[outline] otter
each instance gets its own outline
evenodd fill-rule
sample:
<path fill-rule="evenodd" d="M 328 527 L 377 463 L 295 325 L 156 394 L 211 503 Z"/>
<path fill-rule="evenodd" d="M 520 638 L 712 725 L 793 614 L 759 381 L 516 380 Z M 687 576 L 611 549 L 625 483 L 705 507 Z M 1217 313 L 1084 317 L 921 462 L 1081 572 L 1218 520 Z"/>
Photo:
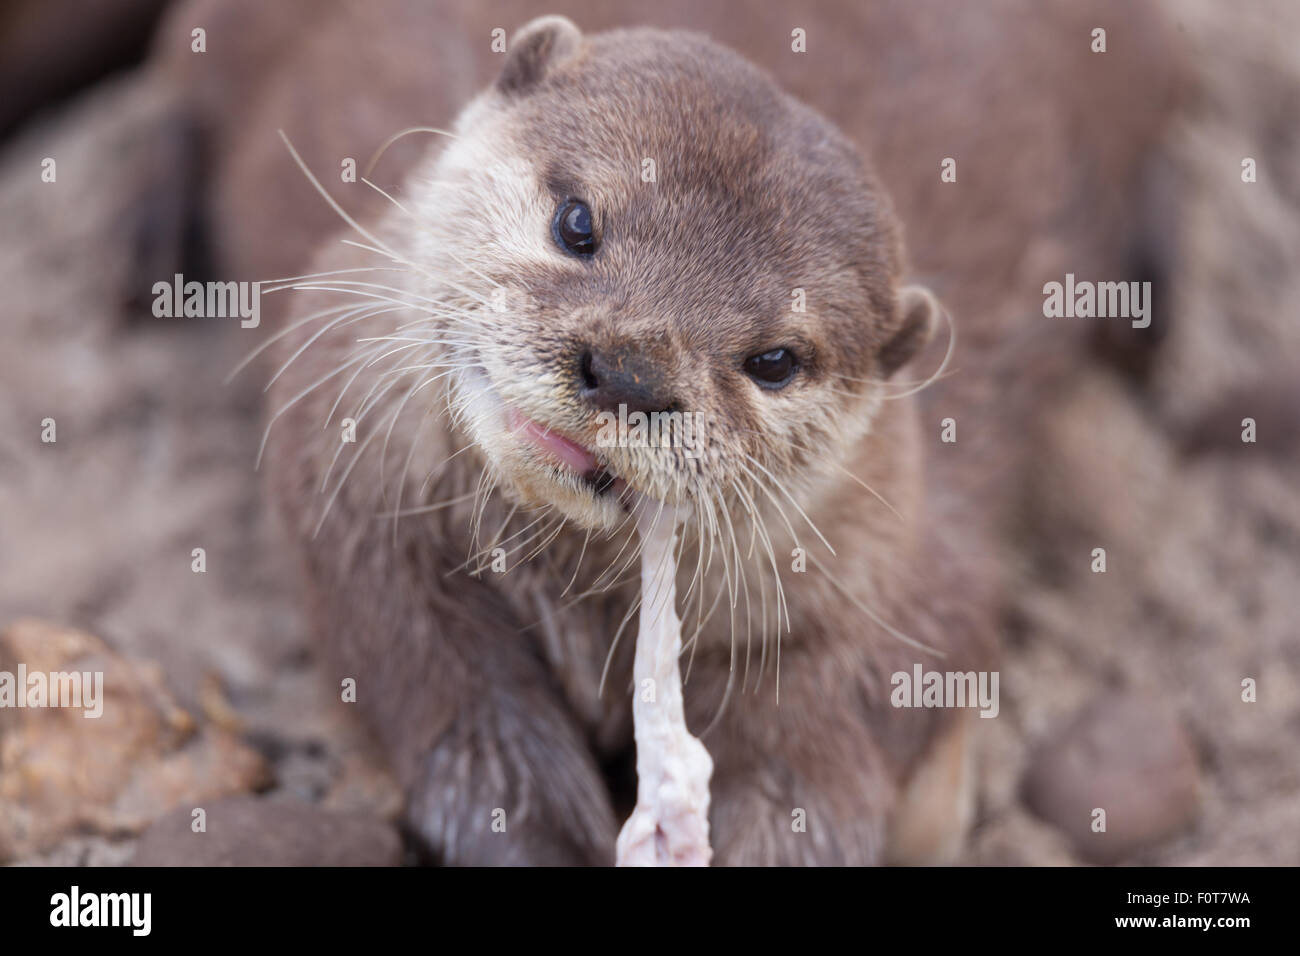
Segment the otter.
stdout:
<path fill-rule="evenodd" d="M 970 813 L 966 713 L 890 706 L 890 676 L 921 663 L 955 672 L 992 666 L 989 585 L 954 555 L 926 502 L 911 362 L 946 320 L 934 294 L 906 282 L 902 241 L 890 201 L 856 148 L 828 122 L 738 55 L 694 33 L 637 28 L 584 36 L 570 20 L 547 16 L 514 36 L 498 77 L 428 149 L 382 215 L 350 225 L 349 244 L 329 243 L 294 286 L 293 316 L 276 341 L 267 458 L 277 501 L 301 555 L 314 615 L 338 677 L 355 679 L 357 703 L 377 731 L 408 794 L 405 822 L 437 861 L 447 863 L 612 863 L 617 795 L 606 774 L 630 748 L 631 641 L 618 639 L 635 610 L 637 575 L 627 499 L 634 492 L 683 514 L 678 590 L 685 642 L 686 718 L 715 763 L 710 824 L 718 864 L 866 863 L 950 858 Z M 597 442 L 602 414 L 698 415 L 694 442 Z"/>
<path fill-rule="evenodd" d="M 1116 2 L 1044 9 L 1030 0 L 759 6 L 668 0 L 656 6 L 554 2 L 594 34 L 559 27 L 499 48 L 491 38 L 532 15 L 525 0 L 394 0 L 324 9 L 309 1 L 194 0 L 171 7 L 150 68 L 176 99 L 158 128 L 160 161 L 137 204 L 142 283 L 199 270 L 174 235 L 197 236 L 219 279 L 317 274 L 292 284 L 295 315 L 273 354 L 267 470 L 300 555 L 310 608 L 337 677 L 357 680 L 357 699 L 407 785 L 410 830 L 440 862 L 611 862 L 615 819 L 629 809 L 630 674 L 636 568 L 624 507 L 644 488 L 686 507 L 679 547 L 688 719 L 715 757 L 715 862 L 847 862 L 950 859 L 969 808 L 969 728 L 984 722 L 889 704 L 891 674 L 989 667 L 1003 549 L 1025 536 L 1022 484 L 1042 466 L 1022 435 L 1041 417 L 1041 396 L 1090 360 L 1111 364 L 1137 386 L 1158 336 L 1091 343 L 1083 326 L 1044 323 L 1041 285 L 1068 272 L 1155 282 L 1156 329 L 1172 247 L 1159 146 L 1185 78 L 1160 12 Z M 606 400 L 706 424 L 699 438 L 666 448 L 608 446 L 592 429 Z M 601 32 L 630 23 L 705 31 L 771 74 L 694 35 Z M 938 300 L 954 310 L 962 342 L 951 368 L 925 389 L 950 339 Z M 333 194 L 328 204 L 287 158 L 278 127 Z M 485 86 L 450 138 L 436 131 Z M 374 185 L 335 179 L 345 157 Z M 341 211 L 351 219 L 346 246 L 330 240 Z M 941 444 L 940 428 L 959 417 L 961 441 Z M 747 368 L 791 379 L 769 391 Z M 790 311 L 796 287 L 809 296 L 805 313 Z M 195 28 L 207 31 L 207 53 L 192 51 Z M 1109 30 L 1109 50 L 1093 50 L 1097 27 Z M 644 159 L 655 160 L 656 183 L 641 182 Z"/>

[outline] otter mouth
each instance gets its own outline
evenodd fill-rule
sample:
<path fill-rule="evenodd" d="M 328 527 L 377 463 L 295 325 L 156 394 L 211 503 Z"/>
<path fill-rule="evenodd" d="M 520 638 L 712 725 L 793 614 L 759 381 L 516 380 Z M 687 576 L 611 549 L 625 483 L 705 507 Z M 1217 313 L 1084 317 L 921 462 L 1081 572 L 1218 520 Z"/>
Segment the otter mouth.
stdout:
<path fill-rule="evenodd" d="M 596 496 L 601 497 L 610 494 L 620 495 L 627 487 L 626 482 L 609 472 L 586 447 L 527 417 L 513 407 L 507 406 L 505 410 L 506 420 L 509 430 L 520 439 L 574 473 L 588 485 Z"/>

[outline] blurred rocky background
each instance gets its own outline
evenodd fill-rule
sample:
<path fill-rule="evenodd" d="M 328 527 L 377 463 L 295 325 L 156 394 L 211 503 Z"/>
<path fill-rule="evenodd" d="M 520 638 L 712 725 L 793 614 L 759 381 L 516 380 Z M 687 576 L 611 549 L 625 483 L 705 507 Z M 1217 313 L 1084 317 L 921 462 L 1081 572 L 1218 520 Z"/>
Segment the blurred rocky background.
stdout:
<path fill-rule="evenodd" d="M 172 172 L 166 149 L 187 149 L 183 129 L 160 154 L 158 134 L 175 105 L 168 85 L 142 65 L 165 0 L 10 0 L 0 12 L 0 643 L 0 668 L 104 670 L 110 703 L 99 722 L 60 710 L 0 711 L 0 863 L 112 864 L 142 862 L 397 863 L 404 856 L 392 822 L 400 800 L 372 744 L 319 671 L 253 465 L 261 435 L 259 380 L 225 380 L 250 346 L 221 323 L 144 321 L 131 291 L 139 264 L 140 182 Z M 1198 77 L 1168 148 L 1170 200 L 1179 210 L 1172 324 L 1137 385 L 1105 362 L 1071 366 L 1039 403 L 1023 441 L 1035 466 L 1023 471 L 1017 524 L 997 558 L 1010 564 L 1000 718 L 983 722 L 978 815 L 964 862 L 978 864 L 1144 863 L 1162 865 L 1300 864 L 1300 234 L 1300 4 L 1170 0 L 1163 6 Z M 199 857 L 184 848 L 192 807 L 205 807 L 212 841 Z M 1111 807 L 1107 834 L 1091 833 L 1085 815 L 1090 807 Z M 1090 574 L 1088 553 L 1104 540 L 1108 573 Z M 163 212 L 154 234 L 193 240 Z M 41 181 L 43 158 L 57 158 L 57 187 Z M 1239 441 L 1244 417 L 1257 419 L 1257 443 Z M 1241 182 L 1241 159 L 1257 160 L 1258 182 Z M 57 443 L 41 443 L 42 420 L 56 421 Z M 1242 702 L 1243 679 L 1257 682 L 1257 701 Z M 206 572 L 191 570 L 193 549 L 205 549 Z"/>

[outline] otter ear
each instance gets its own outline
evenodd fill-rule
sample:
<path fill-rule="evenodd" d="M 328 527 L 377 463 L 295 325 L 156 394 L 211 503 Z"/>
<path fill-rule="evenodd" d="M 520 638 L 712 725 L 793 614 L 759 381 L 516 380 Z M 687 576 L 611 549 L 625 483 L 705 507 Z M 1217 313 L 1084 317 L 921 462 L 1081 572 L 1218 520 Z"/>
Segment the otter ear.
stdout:
<path fill-rule="evenodd" d="M 902 318 L 898 331 L 881 349 L 878 358 L 883 373 L 887 378 L 913 358 L 931 339 L 940 322 L 945 316 L 944 309 L 932 292 L 922 286 L 910 285 L 900 289 L 898 296 L 898 311 Z"/>
<path fill-rule="evenodd" d="M 506 61 L 496 82 L 497 89 L 504 93 L 513 94 L 524 92 L 539 82 L 556 66 L 572 57 L 580 46 L 582 35 L 577 26 L 567 18 L 555 14 L 534 19 L 520 29 L 510 41 Z"/>

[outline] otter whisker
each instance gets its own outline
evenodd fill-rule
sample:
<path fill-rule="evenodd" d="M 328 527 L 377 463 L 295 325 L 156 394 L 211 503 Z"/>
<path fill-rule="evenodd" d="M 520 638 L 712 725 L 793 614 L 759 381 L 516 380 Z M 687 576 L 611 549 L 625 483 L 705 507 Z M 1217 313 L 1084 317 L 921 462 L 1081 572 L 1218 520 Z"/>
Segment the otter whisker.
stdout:
<path fill-rule="evenodd" d="M 327 428 L 332 421 L 337 410 L 347 392 L 360 374 L 390 355 L 401 350 L 391 350 L 387 353 L 380 355 L 378 346 L 374 349 L 366 350 L 356 357 L 362 360 L 357 368 L 344 384 L 328 410 L 322 427 Z M 411 348 L 407 346 L 402 349 Z"/>
<path fill-rule="evenodd" d="M 313 334 L 297 349 L 290 356 L 273 375 L 264 387 L 263 391 L 268 391 L 284 372 L 315 342 L 324 334 L 341 323 L 346 324 L 350 321 L 357 321 L 395 310 L 391 308 L 375 310 L 373 306 L 364 305 L 355 307 L 353 312 L 347 312 L 331 321 Z"/>
<path fill-rule="evenodd" d="M 381 245 L 371 245 L 349 238 L 339 239 L 340 245 L 345 245 L 380 256 L 397 265 L 404 266 L 409 274 L 416 275 L 429 279 L 431 283 L 438 284 L 441 280 L 437 276 L 422 264 L 406 258 Z"/>
<path fill-rule="evenodd" d="M 719 509 L 723 520 L 721 524 L 731 542 L 731 549 L 728 553 L 726 539 L 722 540 L 720 554 L 723 560 L 727 579 L 730 599 L 730 605 L 733 610 L 737 607 L 739 595 L 739 549 L 729 508 L 725 494 L 718 496 Z M 733 573 L 736 575 L 734 583 L 730 580 Z M 733 559 L 736 563 L 733 567 Z"/>
<path fill-rule="evenodd" d="M 597 587 L 596 583 L 605 578 L 615 566 L 626 549 L 631 536 L 630 535 L 614 558 L 593 585 L 583 596 L 608 592 L 624 584 L 630 583 L 639 577 L 639 569 L 628 573 L 628 569 L 635 563 L 640 554 L 639 546 L 633 549 L 626 559 L 601 587 Z"/>
<path fill-rule="evenodd" d="M 385 384 L 383 378 L 379 377 L 371 387 L 354 416 L 355 423 L 359 426 L 369 414 L 397 384 L 396 377 Z M 370 442 L 380 432 L 374 431 L 357 449 L 343 477 L 340 481 L 340 486 L 357 462 Z M 341 454 L 347 443 L 340 441 L 333 457 L 322 479 L 322 492 Z M 420 389 L 424 383 L 419 386 L 409 388 L 393 414 L 398 414 L 412 395 Z"/>
<path fill-rule="evenodd" d="M 303 286 L 296 286 L 295 291 L 307 291 L 328 292 L 371 300 L 380 303 L 387 303 L 397 308 L 388 311 L 410 311 L 418 317 L 393 327 L 395 331 L 403 331 L 410 329 L 431 330 L 444 333 L 450 330 L 430 325 L 430 319 L 454 320 L 457 314 L 451 311 L 395 298 L 391 296 L 376 294 L 361 290 L 337 288 L 310 288 Z"/>
<path fill-rule="evenodd" d="M 721 555 L 724 567 L 724 581 L 730 583 L 727 571 L 725 550 L 720 546 L 720 530 L 716 512 L 711 496 L 701 496 L 699 500 L 701 505 L 701 512 L 707 516 L 708 550 L 702 574 L 707 575 L 712 566 L 715 550 Z M 703 586 L 700 590 L 697 606 L 697 625 L 691 641 L 693 647 L 694 641 L 714 612 L 724 593 L 730 591 L 729 587 L 718 589 L 706 617 L 703 611 Z"/>
<path fill-rule="evenodd" d="M 848 589 L 843 585 L 810 553 L 808 557 L 821 572 L 826 575 L 827 581 L 879 626 L 892 636 L 913 648 L 945 657 L 945 652 L 929 646 L 906 635 L 889 624 L 862 602 Z"/>
<path fill-rule="evenodd" d="M 777 604 L 777 626 L 779 635 L 781 611 L 785 610 L 787 632 L 790 631 L 789 613 L 771 539 L 762 518 L 752 497 L 738 483 L 737 492 L 744 495 L 743 503 L 745 503 L 759 537 L 765 548 L 775 577 Z M 761 483 L 755 481 L 755 486 L 766 492 Z"/>
<path fill-rule="evenodd" d="M 397 510 L 390 512 L 380 512 L 375 515 L 376 518 L 383 519 L 394 517 L 406 517 L 435 512 L 463 503 L 474 498 L 475 492 L 468 492 L 454 498 L 428 505 L 423 505 L 402 510 Z"/>
<path fill-rule="evenodd" d="M 457 263 L 495 288 L 499 289 L 504 288 L 501 284 L 472 266 L 449 248 L 444 248 L 442 251 L 451 256 Z M 390 202 L 413 221 L 419 223 L 419 218 L 387 192 L 363 176 L 362 181 Z"/>
<path fill-rule="evenodd" d="M 438 311 L 420 303 L 395 298 L 390 295 L 382 295 L 361 287 L 350 287 L 336 282 L 329 285 L 311 284 L 296 284 L 290 288 L 294 291 L 331 292 L 343 295 L 349 295 L 359 298 L 365 298 L 397 305 L 418 312 L 433 316 L 439 315 Z M 435 301 L 433 305 L 444 305 Z M 418 299 L 422 297 L 411 296 Z"/>
<path fill-rule="evenodd" d="M 567 585 L 561 592 L 559 596 L 561 598 L 565 597 L 573 586 L 576 580 L 591 537 L 592 532 L 589 528 L 585 534 L 574 568 L 573 573 Z"/>
<path fill-rule="evenodd" d="M 343 304 L 318 311 L 292 323 L 288 327 L 273 335 L 247 354 L 227 375 L 224 384 L 229 385 L 238 374 L 251 363 L 254 359 L 268 348 L 302 326 L 331 314 L 342 312 L 355 307 L 349 304 Z"/>
<path fill-rule="evenodd" d="M 729 700 L 735 677 L 737 655 L 736 644 L 736 615 L 738 604 L 738 597 L 743 594 L 745 601 L 745 617 L 749 619 L 750 596 L 747 573 L 745 569 L 726 496 L 722 495 L 719 499 L 728 536 L 730 538 L 739 588 L 733 589 L 731 606 L 729 611 L 730 647 L 730 657 L 727 682 L 721 707 Z"/>
<path fill-rule="evenodd" d="M 759 523 L 753 503 L 742 483 L 737 482 L 732 489 L 753 520 L 751 520 L 751 532 L 748 550 L 745 556 L 746 561 L 751 560 L 758 537 Z"/>
<path fill-rule="evenodd" d="M 468 442 L 459 449 L 448 456 L 427 474 L 417 493 L 418 497 L 423 497 L 430 489 L 430 484 L 433 480 L 441 475 L 443 469 L 452 461 L 460 455 L 474 447 L 473 442 Z"/>
<path fill-rule="evenodd" d="M 759 579 L 761 607 L 760 612 L 760 663 L 756 677 L 755 690 L 756 694 L 761 684 L 767 642 L 768 624 L 768 611 L 766 578 L 760 575 Z M 742 694 L 747 690 L 751 661 L 750 645 L 747 640 L 745 667 L 742 682 Z M 777 614 L 777 623 L 779 628 L 779 608 Z"/>
<path fill-rule="evenodd" d="M 703 730 L 701 736 L 707 735 L 718 723 L 723 716 L 736 686 L 736 617 L 734 609 L 731 614 L 731 658 L 727 671 L 727 683 L 723 689 L 723 697 L 711 720 Z M 750 642 L 753 637 L 753 621 L 749 612 L 750 602 L 749 583 L 748 576 L 742 576 L 741 580 L 742 590 L 745 594 L 745 653 L 748 660 Z M 703 620 L 697 624 L 689 640 L 690 655 L 686 664 L 686 670 L 682 683 L 687 683 L 695 663 L 695 651 L 699 647 L 698 638 L 703 626 Z M 718 592 L 705 620 L 712 617 L 712 612 L 718 604 L 718 598 L 722 597 L 722 588 Z M 687 645 L 681 645 L 684 652 Z"/>
<path fill-rule="evenodd" d="M 787 515 L 782 507 L 780 502 L 762 480 L 743 463 L 738 462 L 738 465 L 755 486 L 761 490 L 766 495 L 772 506 L 783 522 L 791 540 L 797 547 L 799 537 Z M 746 455 L 746 460 L 756 464 L 751 456 Z"/>
<path fill-rule="evenodd" d="M 630 603 L 629 607 L 620 622 L 611 641 L 610 646 L 606 654 L 597 691 L 597 697 L 602 699 L 607 681 L 610 666 L 614 657 L 616 649 L 623 633 L 632 617 L 639 609 L 641 605 L 641 596 L 639 593 Z"/>
<path fill-rule="evenodd" d="M 331 378 L 340 374 L 352 365 L 362 363 L 368 356 L 363 354 L 350 359 L 316 380 L 297 393 L 279 408 L 269 419 L 264 429 L 255 463 L 255 470 L 259 469 L 268 439 L 275 422 L 292 407 Z"/>
<path fill-rule="evenodd" d="M 562 514 L 555 523 L 554 530 L 551 535 L 544 540 L 524 559 L 524 563 L 530 561 L 546 548 L 565 527 L 565 520 Z"/>
<path fill-rule="evenodd" d="M 937 380 L 946 371 L 955 351 L 957 336 L 956 324 L 946 310 L 939 308 L 939 312 L 947 323 L 950 331 L 948 344 L 942 361 L 936 371 L 920 385 L 906 391 L 888 396 L 886 400 L 897 400 L 919 392 Z"/>
<path fill-rule="evenodd" d="M 743 496 L 742 501 L 746 506 L 752 522 L 764 545 L 773 574 L 776 590 L 776 607 L 775 611 L 776 635 L 779 647 L 782 611 L 784 608 L 787 632 L 791 631 L 788 606 L 786 602 L 783 587 L 772 544 L 764 523 L 753 498 L 738 483 L 737 493 Z M 761 631 L 765 642 L 767 631 L 767 610 L 765 577 L 759 574 L 761 609 Z M 761 484 L 745 469 L 756 486 L 762 488 Z M 779 694 L 779 672 L 778 674 L 778 696 Z M 747 628 L 749 622 L 747 613 Z"/>
<path fill-rule="evenodd" d="M 406 260 L 390 249 L 380 240 L 362 226 L 349 214 L 342 207 L 323 186 L 294 147 L 282 129 L 278 133 L 295 162 L 311 184 L 337 215 L 356 232 L 375 245 L 371 250 L 386 256 L 392 261 L 408 266 L 436 282 L 436 277 L 415 263 Z M 346 244 L 350 240 L 343 240 Z"/>
<path fill-rule="evenodd" d="M 436 134 L 455 139 L 459 138 L 456 134 L 439 128 L 423 126 L 406 128 L 392 135 L 383 142 L 370 159 L 364 171 L 364 176 L 369 176 L 374 166 L 386 151 L 397 141 L 412 133 L 421 132 Z"/>
<path fill-rule="evenodd" d="M 502 544 L 501 537 L 518 511 L 520 506 L 515 503 L 509 510 L 494 534 L 491 542 L 484 550 L 489 552 Z"/>
<path fill-rule="evenodd" d="M 523 539 L 507 551 L 503 549 L 502 560 L 508 561 L 513 556 L 520 553 L 535 542 L 541 540 L 542 544 L 516 563 L 523 564 L 532 560 L 553 538 L 565 525 L 564 515 L 559 514 L 552 523 L 545 524 L 532 534 Z M 480 559 L 478 564 L 470 573 L 476 576 L 481 574 L 491 566 L 490 551 L 485 551 L 476 556 Z M 549 518 L 555 509 L 549 505 L 541 517 Z"/>
<path fill-rule="evenodd" d="M 353 280 L 331 279 L 320 278 L 312 281 L 301 280 L 292 283 L 287 288 L 298 291 L 304 290 L 327 291 L 350 293 L 356 290 L 373 290 L 392 293 L 405 298 L 391 300 L 406 303 L 408 299 L 431 306 L 447 308 L 453 304 L 441 299 L 419 294 L 409 289 L 385 284 Z M 396 271 L 410 275 L 411 269 L 396 270 L 389 267 L 382 267 L 392 271 Z M 490 301 L 482 298 L 481 303 L 486 305 Z"/>
<path fill-rule="evenodd" d="M 358 425 L 368 416 L 369 412 L 379 404 L 398 384 L 397 378 L 385 379 L 384 375 L 377 375 L 370 387 L 351 416 Z M 408 393 L 414 388 L 408 385 Z M 367 361 L 367 366 L 374 363 Z"/>
<path fill-rule="evenodd" d="M 590 593 L 598 593 L 597 587 L 606 574 L 616 565 L 629 544 L 636 536 L 629 535 L 624 538 L 623 544 L 608 565 L 592 583 Z M 629 524 L 631 517 L 630 513 L 625 516 L 615 532 L 616 534 Z M 615 578 L 622 574 L 631 562 L 629 561 L 615 574 Z"/>
<path fill-rule="evenodd" d="M 617 554 L 598 575 L 589 587 L 577 593 L 566 602 L 560 605 L 558 610 L 567 610 L 589 597 L 605 593 L 614 588 L 631 581 L 636 575 L 624 579 L 619 575 L 631 564 L 630 559 L 608 584 L 601 587 L 596 586 L 609 572 L 617 562 L 633 535 L 625 533 L 632 516 L 629 511 L 613 530 L 602 534 L 605 539 L 617 539 L 620 535 L 624 536 L 624 544 Z"/>
<path fill-rule="evenodd" d="M 832 465 L 851 478 L 869 492 L 896 516 L 902 519 L 901 513 L 886 499 L 859 476 L 855 474 L 838 461 L 830 461 Z M 776 440 L 781 441 L 810 455 L 816 453 L 794 435 L 786 435 L 768 434 L 748 429 L 743 429 L 756 435 L 760 435 L 769 441 Z M 786 523 L 792 538 L 798 539 L 787 518 Z M 784 520 L 786 515 L 774 498 L 773 502 Z"/>
<path fill-rule="evenodd" d="M 696 545 L 696 553 L 697 557 L 694 570 L 688 584 L 681 597 L 680 602 L 683 608 L 688 607 L 695 590 L 701 580 L 703 551 L 703 545 L 700 533 L 696 528 L 692 532 Z M 699 506 L 697 501 L 696 505 L 697 521 L 699 520 Z M 682 538 L 686 538 L 686 534 L 684 529 Z"/>
<path fill-rule="evenodd" d="M 398 419 L 407 402 L 420 391 L 451 374 L 454 369 L 450 369 L 431 376 L 427 375 L 416 385 L 409 389 L 390 417 L 389 423 L 380 455 L 379 466 L 379 484 L 382 494 L 387 498 L 386 467 L 390 440 Z M 406 474 L 420 435 L 430 419 L 427 412 L 410 443 L 401 478 L 398 483 L 399 491 L 404 483 Z M 385 371 L 380 377 L 403 374 L 413 371 L 418 371 L 444 367 L 440 365 L 413 366 Z M 394 534 L 396 537 L 396 521 L 394 521 Z"/>
<path fill-rule="evenodd" d="M 784 611 L 786 632 L 791 632 L 789 605 L 785 595 L 774 547 L 764 527 L 760 527 L 760 532 L 772 571 L 776 592 L 777 655 L 776 660 L 776 695 L 779 703 L 781 617 Z M 755 486 L 764 492 L 777 510 L 790 533 L 791 539 L 797 543 L 797 537 L 780 504 L 767 486 L 745 466 L 740 465 Z M 762 676 L 765 669 L 767 629 L 766 620 L 766 589 L 764 584 L 760 591 L 763 603 L 762 616 L 762 633 L 763 645 L 757 682 L 761 685 Z M 750 514 L 757 527 L 762 524 L 762 520 L 751 500 Z M 757 465 L 750 456 L 746 456 L 753 464 Z M 764 580 L 760 575 L 760 585 Z"/>
<path fill-rule="evenodd" d="M 493 479 L 489 469 L 483 469 L 480 474 L 476 489 L 478 497 L 471 515 L 470 530 L 470 553 L 467 557 L 465 564 L 454 570 L 459 570 L 467 566 L 472 560 L 478 544 L 481 520 L 488 503 L 488 495 L 484 490 Z"/>
<path fill-rule="evenodd" d="M 503 552 L 498 558 L 508 563 L 513 556 L 521 553 L 536 541 L 544 537 L 556 526 L 549 522 L 553 509 L 547 507 L 537 520 L 528 526 L 540 524 L 538 528 L 507 549 L 501 544 L 481 550 L 475 554 L 469 563 L 474 565 L 467 570 L 471 576 L 479 576 L 491 567 L 494 560 L 490 552 L 499 549 Z M 524 557 L 519 563 L 524 563 L 530 558 Z"/>
<path fill-rule="evenodd" d="M 711 618 L 724 592 L 721 588 L 717 589 L 707 615 L 703 610 L 704 589 L 701 587 L 697 601 L 696 626 L 682 646 L 682 653 L 689 652 L 682 680 L 684 686 L 688 684 L 693 668 L 699 637 L 705 625 Z M 703 530 L 697 532 L 697 558 L 695 575 L 682 602 L 685 608 L 700 572 L 704 548 Z M 696 528 L 701 529 L 705 528 L 704 515 L 704 498 L 701 496 L 696 498 Z M 707 734 L 716 723 L 717 714 L 701 735 Z M 724 706 L 728 695 L 724 694 Z M 734 641 L 734 621 L 733 623 L 733 643 Z M 710 551 L 712 546 L 710 537 Z"/>
<path fill-rule="evenodd" d="M 750 463 L 761 470 L 771 481 L 774 487 L 786 497 L 813 531 L 833 556 L 837 553 L 827 540 L 816 525 L 807 515 L 797 501 L 773 475 L 759 462 L 751 456 L 747 456 Z"/>
<path fill-rule="evenodd" d="M 953 377 L 961 372 L 962 368 L 958 367 L 930 376 L 925 379 L 887 379 L 854 377 L 843 373 L 838 373 L 837 378 L 843 381 L 860 383 L 873 385 L 882 388 L 900 388 L 907 389 L 916 386 L 926 387 L 930 384 Z M 890 400 L 905 396 L 897 395 L 885 395 L 884 400 Z M 856 397 L 858 393 L 853 393 Z"/>
<path fill-rule="evenodd" d="M 858 476 L 837 462 L 836 465 L 842 472 L 855 481 L 893 513 L 899 520 L 904 520 L 900 512 L 872 487 Z"/>
<path fill-rule="evenodd" d="M 352 470 L 360 459 L 365 449 L 374 438 L 377 432 L 369 435 L 353 456 L 330 497 L 313 531 L 312 535 L 313 539 L 318 535 L 333 505 Z M 331 469 L 337 460 L 338 452 L 331 463 Z M 343 448 L 341 442 L 339 448 Z"/>
<path fill-rule="evenodd" d="M 354 452 L 331 497 L 331 502 L 341 488 L 347 476 L 360 459 L 366 448 L 380 432 L 374 431 L 369 434 L 365 441 L 361 443 Z M 322 478 L 321 486 L 317 493 L 324 493 L 328 484 L 332 472 L 348 443 L 343 441 L 339 441 Z M 358 426 L 363 422 L 366 412 L 362 411 L 356 415 L 355 420 Z M 393 388 L 391 384 L 380 393 L 380 398 Z"/>
<path fill-rule="evenodd" d="M 395 504 L 392 514 L 393 521 L 392 528 L 393 546 L 395 550 L 398 542 L 398 523 L 401 512 L 401 504 L 411 461 L 425 428 L 433 418 L 431 409 L 426 414 L 414 433 L 404 461 L 401 475 L 397 483 L 397 491 Z M 387 445 L 388 439 L 386 436 L 384 448 L 381 452 L 381 464 L 387 455 Z M 383 483 L 381 478 L 381 489 Z"/>
<path fill-rule="evenodd" d="M 433 346 L 470 347 L 472 343 L 452 339 L 434 338 L 421 338 L 409 336 L 393 335 L 363 337 L 356 340 L 357 344 L 369 344 L 377 342 L 393 342 L 404 343 L 408 346 L 419 346 L 424 345 Z"/>
<path fill-rule="evenodd" d="M 389 250 L 366 245 L 350 239 L 343 239 L 342 243 L 367 251 L 387 256 L 392 261 L 411 266 L 432 280 L 441 285 L 445 285 L 460 292 L 481 305 L 491 308 L 492 304 L 489 299 L 445 276 L 435 276 L 415 263 L 397 256 Z"/>
<path fill-rule="evenodd" d="M 393 266 L 358 266 L 317 272 L 260 281 L 260 287 L 263 294 L 288 290 L 298 283 L 310 280 L 362 273 L 386 271 L 404 274 L 411 274 L 412 270 L 404 268 L 397 268 Z"/>
<path fill-rule="evenodd" d="M 472 544 L 473 550 L 465 562 L 450 573 L 463 570 L 475 562 L 480 561 L 486 556 L 490 556 L 492 551 L 498 548 L 503 548 L 508 543 L 526 534 L 530 530 L 549 518 L 554 508 L 549 505 L 537 512 L 536 518 L 504 539 L 500 539 L 500 534 L 504 532 L 519 506 L 515 505 L 492 541 L 483 548 L 477 548 L 478 532 L 473 533 Z M 534 532 L 534 534 L 522 539 L 522 543 L 514 546 L 511 551 L 524 547 L 541 532 Z M 483 516 L 481 510 L 477 521 L 480 526 Z"/>

